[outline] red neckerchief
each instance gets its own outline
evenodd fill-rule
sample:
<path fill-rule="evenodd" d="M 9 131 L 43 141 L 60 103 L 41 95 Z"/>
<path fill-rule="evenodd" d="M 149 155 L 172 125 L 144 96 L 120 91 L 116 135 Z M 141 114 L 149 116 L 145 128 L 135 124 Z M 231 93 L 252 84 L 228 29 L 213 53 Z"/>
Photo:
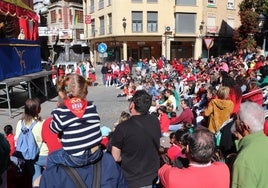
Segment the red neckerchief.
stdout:
<path fill-rule="evenodd" d="M 87 101 L 83 99 L 74 97 L 69 99 L 64 100 L 64 103 L 67 108 L 76 116 L 79 118 L 82 118 L 85 112 L 87 105 Z"/>

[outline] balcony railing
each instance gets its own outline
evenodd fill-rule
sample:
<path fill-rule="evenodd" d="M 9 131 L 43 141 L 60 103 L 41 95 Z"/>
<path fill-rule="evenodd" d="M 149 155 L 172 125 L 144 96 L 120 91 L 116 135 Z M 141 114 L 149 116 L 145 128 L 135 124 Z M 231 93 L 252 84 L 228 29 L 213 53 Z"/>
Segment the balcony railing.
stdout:
<path fill-rule="evenodd" d="M 207 33 L 210 34 L 217 34 L 218 32 L 218 26 L 207 26 Z"/>

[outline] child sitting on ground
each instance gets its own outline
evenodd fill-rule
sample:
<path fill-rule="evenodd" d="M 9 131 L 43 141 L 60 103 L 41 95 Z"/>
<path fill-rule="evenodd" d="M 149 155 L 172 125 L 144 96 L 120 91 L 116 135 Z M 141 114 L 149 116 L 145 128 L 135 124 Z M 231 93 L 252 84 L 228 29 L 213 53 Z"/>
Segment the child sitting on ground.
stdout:
<path fill-rule="evenodd" d="M 171 160 L 172 161 L 174 162 L 178 157 L 182 157 L 185 158 L 185 156 L 182 151 L 183 151 L 184 145 L 182 143 L 182 139 L 183 135 L 187 133 L 189 131 L 185 129 L 180 129 L 175 132 L 175 138 L 169 149 L 167 151 L 167 155 Z"/>
<path fill-rule="evenodd" d="M 128 85 L 124 85 L 123 88 L 123 89 L 121 93 L 116 96 L 118 97 L 125 97 L 129 95 L 129 90 Z"/>
<path fill-rule="evenodd" d="M 114 130 L 118 124 L 119 124 L 125 121 L 130 118 L 130 114 L 128 112 L 122 111 L 119 118 L 118 122 L 114 123 L 115 126 L 113 130 L 114 132 Z"/>
<path fill-rule="evenodd" d="M 7 125 L 4 127 L 5 137 L 9 143 L 10 147 L 10 151 L 9 156 L 12 156 L 15 151 L 15 142 L 14 138 L 13 129 L 11 125 Z"/>
<path fill-rule="evenodd" d="M 108 136 L 108 140 L 109 140 L 106 146 L 107 150 L 107 152 L 111 152 L 111 148 L 112 148 L 111 142 L 113 134 L 113 132 L 116 128 L 117 125 L 129 119 L 130 118 L 130 114 L 128 112 L 122 111 L 119 118 L 117 122 L 114 123 L 114 127 L 113 129 Z"/>
<path fill-rule="evenodd" d="M 157 109 L 158 114 L 158 118 L 160 122 L 160 124 L 161 132 L 162 136 L 167 136 L 169 135 L 169 131 L 168 133 L 169 129 L 170 121 L 167 113 L 167 109 L 166 106 L 159 106 L 158 111 Z"/>

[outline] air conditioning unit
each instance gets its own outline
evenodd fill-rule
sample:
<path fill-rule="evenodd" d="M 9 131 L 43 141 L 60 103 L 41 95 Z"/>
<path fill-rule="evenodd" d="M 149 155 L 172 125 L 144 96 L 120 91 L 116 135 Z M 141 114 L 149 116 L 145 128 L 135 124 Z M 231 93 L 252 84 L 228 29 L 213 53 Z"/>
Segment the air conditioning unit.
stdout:
<path fill-rule="evenodd" d="M 166 32 L 172 32 L 172 30 L 170 26 L 166 26 L 165 29 Z"/>

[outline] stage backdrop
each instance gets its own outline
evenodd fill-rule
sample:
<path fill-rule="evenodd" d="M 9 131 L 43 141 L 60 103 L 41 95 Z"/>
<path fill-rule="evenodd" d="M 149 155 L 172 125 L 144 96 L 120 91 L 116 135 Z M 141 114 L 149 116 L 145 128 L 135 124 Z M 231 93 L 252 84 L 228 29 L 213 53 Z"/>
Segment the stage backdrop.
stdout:
<path fill-rule="evenodd" d="M 23 75 L 41 71 L 41 64 L 40 45 L 36 42 L 38 41 L 23 40 L 13 39 L 0 39 L 0 81 L 7 78 L 20 76 Z"/>

